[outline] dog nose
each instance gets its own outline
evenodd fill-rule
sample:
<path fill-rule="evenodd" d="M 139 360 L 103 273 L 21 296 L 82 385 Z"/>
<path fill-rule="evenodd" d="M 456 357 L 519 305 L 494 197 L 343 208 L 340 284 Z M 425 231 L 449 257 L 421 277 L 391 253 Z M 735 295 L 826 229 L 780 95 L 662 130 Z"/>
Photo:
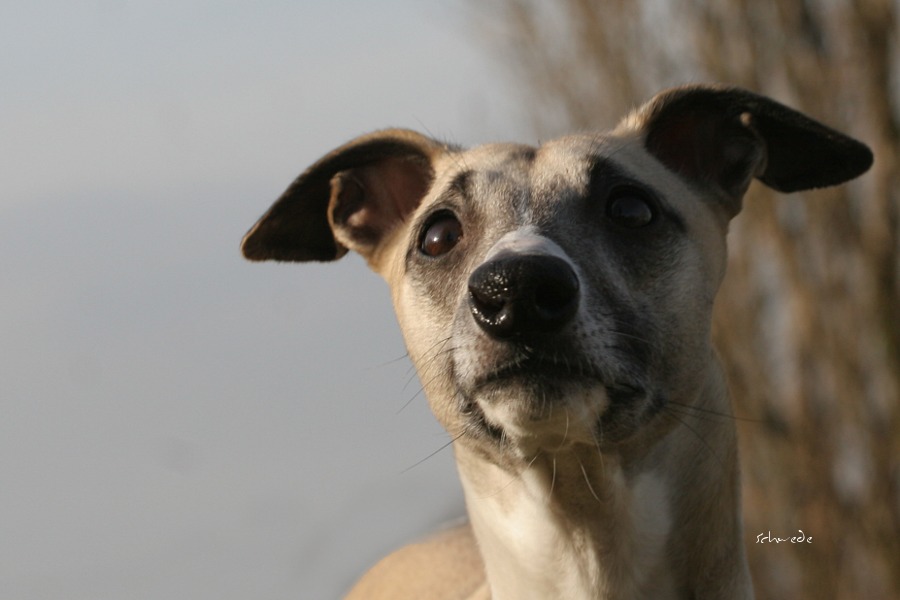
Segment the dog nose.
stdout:
<path fill-rule="evenodd" d="M 468 300 L 471 313 L 476 323 L 490 336 L 501 339 L 532 334 L 551 333 L 558 331 L 575 316 L 579 301 L 579 280 L 569 263 L 558 257 L 547 255 L 511 255 L 496 258 L 480 266 L 471 274 L 468 284 L 469 293 Z"/>

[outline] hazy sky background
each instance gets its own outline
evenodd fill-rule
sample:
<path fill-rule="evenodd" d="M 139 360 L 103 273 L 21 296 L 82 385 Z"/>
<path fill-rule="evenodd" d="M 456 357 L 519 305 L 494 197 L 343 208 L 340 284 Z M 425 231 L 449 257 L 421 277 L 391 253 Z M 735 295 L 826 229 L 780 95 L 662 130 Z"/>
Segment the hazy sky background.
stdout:
<path fill-rule="evenodd" d="M 462 144 L 529 136 L 504 69 L 488 52 L 468 2 L 360 1 L 60 1 L 0 2 L 0 374 L 0 597 L 22 600 L 217 599 L 325 599 L 337 597 L 377 556 L 463 511 L 449 449 L 408 470 L 448 441 L 418 391 L 394 321 L 386 286 L 353 256 L 331 265 L 255 265 L 243 262 L 237 247 L 243 233 L 306 165 L 355 135 L 384 126 L 407 126 Z"/>

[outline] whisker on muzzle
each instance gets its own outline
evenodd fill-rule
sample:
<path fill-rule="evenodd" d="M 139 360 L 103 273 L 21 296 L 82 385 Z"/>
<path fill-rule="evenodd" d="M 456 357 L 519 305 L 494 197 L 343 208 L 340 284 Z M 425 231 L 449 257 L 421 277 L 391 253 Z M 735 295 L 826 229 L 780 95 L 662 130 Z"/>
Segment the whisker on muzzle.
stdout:
<path fill-rule="evenodd" d="M 671 408 L 667 408 L 662 413 L 673 419 L 693 434 L 693 435 L 708 452 L 711 457 L 725 470 L 726 466 L 722 459 L 704 438 L 700 434 L 695 428 L 687 424 L 687 422 L 679 416 L 677 412 L 672 411 Z"/>
<path fill-rule="evenodd" d="M 762 420 L 746 417 L 742 417 L 732 414 L 669 400 L 668 399 L 667 404 L 670 408 L 677 408 L 680 414 L 713 421 L 721 420 L 746 422 L 758 424 L 763 424 Z"/>
<path fill-rule="evenodd" d="M 403 470 L 399 473 L 404 474 L 419 466 L 453 445 L 458 440 L 465 434 L 465 432 L 461 432 L 437 449 L 418 461 Z"/>

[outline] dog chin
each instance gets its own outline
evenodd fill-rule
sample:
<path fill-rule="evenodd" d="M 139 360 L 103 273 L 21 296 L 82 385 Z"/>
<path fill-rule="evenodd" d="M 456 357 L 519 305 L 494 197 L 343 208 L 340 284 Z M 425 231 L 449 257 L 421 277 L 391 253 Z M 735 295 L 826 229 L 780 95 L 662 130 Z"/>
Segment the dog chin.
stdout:
<path fill-rule="evenodd" d="M 488 386 L 479 390 L 472 400 L 481 414 L 486 429 L 521 451 L 526 456 L 541 451 L 558 452 L 574 445 L 585 444 L 597 446 L 600 423 L 610 404 L 604 386 L 573 383 L 561 384 L 546 386 L 521 385 Z"/>

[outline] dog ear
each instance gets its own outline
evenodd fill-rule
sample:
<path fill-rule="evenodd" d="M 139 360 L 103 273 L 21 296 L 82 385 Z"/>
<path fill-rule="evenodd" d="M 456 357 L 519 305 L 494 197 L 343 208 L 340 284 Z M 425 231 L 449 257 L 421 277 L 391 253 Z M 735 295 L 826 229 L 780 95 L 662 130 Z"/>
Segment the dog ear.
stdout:
<path fill-rule="evenodd" d="M 777 191 L 791 192 L 840 184 L 864 173 L 872 165 L 873 155 L 865 145 L 768 98 L 737 88 L 706 86 L 687 86 L 660 93 L 638 111 L 638 119 L 645 132 L 645 148 L 670 169 L 692 181 L 713 187 L 724 199 L 731 217 L 740 210 L 741 200 L 754 176 Z"/>
<path fill-rule="evenodd" d="M 448 148 L 425 136 L 409 130 L 392 129 L 361 136 L 329 153 L 300 175 L 242 239 L 243 256 L 250 260 L 307 261 L 330 261 L 342 257 L 350 248 L 370 258 L 378 243 L 416 207 L 427 192 L 433 179 L 433 161 Z"/>

